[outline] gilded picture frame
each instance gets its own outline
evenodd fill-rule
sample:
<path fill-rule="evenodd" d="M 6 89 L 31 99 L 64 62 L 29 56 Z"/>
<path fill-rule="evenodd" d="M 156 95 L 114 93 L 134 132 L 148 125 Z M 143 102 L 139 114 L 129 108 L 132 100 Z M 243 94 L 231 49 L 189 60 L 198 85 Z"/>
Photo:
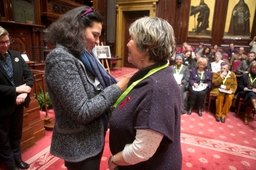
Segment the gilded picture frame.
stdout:
<path fill-rule="evenodd" d="M 202 36 L 207 36 L 205 37 L 211 36 L 211 32 L 212 28 L 213 20 L 215 5 L 215 0 L 191 0 L 190 7 L 190 14 L 188 26 L 188 36 L 197 36 L 195 37 Z"/>
<path fill-rule="evenodd" d="M 224 37 L 229 38 L 248 38 L 250 37 L 253 25 L 255 12 L 256 8 L 256 1 L 254 0 L 229 0 L 227 11 L 226 22 L 225 24 Z"/>

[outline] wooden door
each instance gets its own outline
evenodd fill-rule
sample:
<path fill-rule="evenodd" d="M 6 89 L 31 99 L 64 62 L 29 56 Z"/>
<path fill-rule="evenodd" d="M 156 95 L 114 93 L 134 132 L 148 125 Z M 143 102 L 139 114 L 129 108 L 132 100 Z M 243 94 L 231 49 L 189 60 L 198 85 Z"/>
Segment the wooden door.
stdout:
<path fill-rule="evenodd" d="M 149 11 L 133 11 L 129 12 L 125 12 L 124 15 L 126 21 L 125 24 L 125 35 L 124 44 L 125 42 L 124 48 L 125 46 L 124 53 L 124 66 L 127 67 L 135 67 L 134 65 L 128 62 L 128 49 L 126 45 L 128 42 L 130 38 L 129 31 L 128 32 L 129 28 L 129 27 L 135 20 L 144 16 L 149 16 Z"/>

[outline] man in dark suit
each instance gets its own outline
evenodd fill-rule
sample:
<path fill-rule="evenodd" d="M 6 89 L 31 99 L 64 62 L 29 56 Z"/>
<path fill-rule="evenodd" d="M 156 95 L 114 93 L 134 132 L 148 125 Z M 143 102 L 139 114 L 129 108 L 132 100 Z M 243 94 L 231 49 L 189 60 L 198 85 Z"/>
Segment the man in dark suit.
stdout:
<path fill-rule="evenodd" d="M 28 169 L 30 165 L 22 161 L 21 155 L 20 140 L 22 136 L 23 110 L 23 106 L 28 107 L 30 100 L 29 94 L 33 85 L 34 80 L 33 75 L 26 63 L 18 52 L 8 50 L 10 45 L 10 39 L 8 31 L 0 26 L 0 162 L 3 162 L 8 170 Z"/>

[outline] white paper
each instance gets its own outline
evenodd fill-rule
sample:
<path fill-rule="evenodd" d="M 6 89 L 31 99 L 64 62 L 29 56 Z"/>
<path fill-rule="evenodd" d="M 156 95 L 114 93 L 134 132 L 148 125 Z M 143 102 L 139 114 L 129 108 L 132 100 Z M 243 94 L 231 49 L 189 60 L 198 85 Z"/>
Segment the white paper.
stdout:
<path fill-rule="evenodd" d="M 22 58 L 26 61 L 29 61 L 29 59 L 27 55 L 28 54 L 21 54 Z"/>
<path fill-rule="evenodd" d="M 106 58 L 108 56 L 104 53 L 101 53 L 99 56 L 99 58 Z"/>
<path fill-rule="evenodd" d="M 231 94 L 232 92 L 233 91 L 222 89 L 223 88 L 219 88 L 219 91 L 224 93 Z"/>
<path fill-rule="evenodd" d="M 181 81 L 183 77 L 183 74 L 173 74 L 174 77 L 177 83 L 177 84 L 181 84 Z"/>
<path fill-rule="evenodd" d="M 196 89 L 193 85 L 192 87 L 193 91 L 202 91 L 206 89 L 206 85 L 202 83 L 200 83 Z"/>

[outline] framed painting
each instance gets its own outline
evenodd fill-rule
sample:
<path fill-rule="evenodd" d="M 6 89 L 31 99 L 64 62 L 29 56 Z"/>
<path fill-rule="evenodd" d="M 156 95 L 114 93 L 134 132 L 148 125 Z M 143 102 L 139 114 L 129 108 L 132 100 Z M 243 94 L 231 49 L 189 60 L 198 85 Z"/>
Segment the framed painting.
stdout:
<path fill-rule="evenodd" d="M 215 4 L 215 0 L 191 0 L 190 9 L 190 14 L 188 26 L 188 36 L 211 36 L 212 25 L 213 23 L 214 10 Z"/>
<path fill-rule="evenodd" d="M 250 37 L 253 24 L 256 7 L 256 1 L 254 0 L 229 0 L 227 12 L 225 27 L 224 33 L 224 37 L 229 38 L 235 37 L 244 38 L 248 38 Z"/>
<path fill-rule="evenodd" d="M 111 58 L 111 56 L 110 47 L 108 46 L 96 46 L 94 51 L 96 56 L 99 58 Z"/>

